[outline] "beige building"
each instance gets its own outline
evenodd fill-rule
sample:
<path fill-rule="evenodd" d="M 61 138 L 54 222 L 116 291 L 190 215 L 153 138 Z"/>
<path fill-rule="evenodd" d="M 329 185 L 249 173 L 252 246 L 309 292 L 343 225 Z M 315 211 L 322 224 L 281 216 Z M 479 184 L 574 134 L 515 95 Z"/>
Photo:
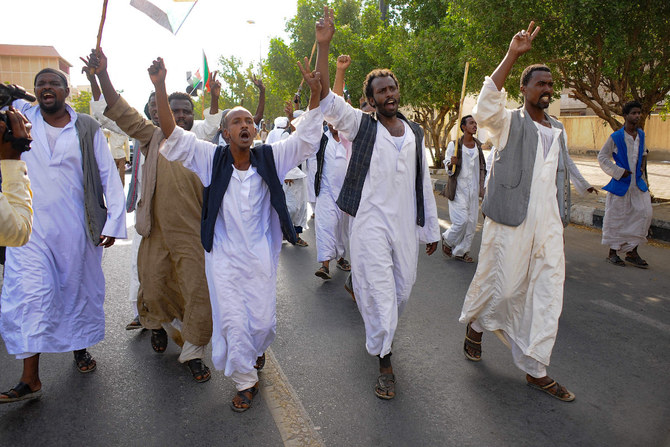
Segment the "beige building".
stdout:
<path fill-rule="evenodd" d="M 33 86 L 35 74 L 42 69 L 48 67 L 58 69 L 66 73 L 69 82 L 69 76 L 71 64 L 62 57 L 53 46 L 17 45 L 0 44 L 0 82 L 20 85 L 28 91 L 34 93 Z"/>

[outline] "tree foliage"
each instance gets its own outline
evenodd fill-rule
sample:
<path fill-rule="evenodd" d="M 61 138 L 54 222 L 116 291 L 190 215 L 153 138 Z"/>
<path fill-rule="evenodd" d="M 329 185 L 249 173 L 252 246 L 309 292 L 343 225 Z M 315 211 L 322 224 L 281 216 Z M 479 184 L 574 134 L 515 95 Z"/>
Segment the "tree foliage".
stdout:
<path fill-rule="evenodd" d="M 455 0 L 455 12 L 464 18 L 463 34 L 467 36 L 468 52 L 490 70 L 501 60 L 514 33 L 527 26 L 531 19 L 541 26 L 540 34 L 533 44 L 533 49 L 514 67 L 518 70 L 531 63 L 545 62 L 558 74 L 554 79 L 571 90 L 569 96 L 583 102 L 615 130 L 621 127 L 623 121 L 617 118 L 625 102 L 634 99 L 642 103 L 642 127 L 647 116 L 670 90 L 670 2 L 651 0 L 632 1 L 616 0 L 554 0 L 548 3 L 529 0 Z M 518 76 L 511 75 L 508 84 L 513 90 L 518 88 Z"/>
<path fill-rule="evenodd" d="M 79 113 L 90 114 L 90 102 L 92 98 L 92 94 L 87 91 L 81 91 L 79 94 L 71 97 L 70 101 L 74 110 Z"/>

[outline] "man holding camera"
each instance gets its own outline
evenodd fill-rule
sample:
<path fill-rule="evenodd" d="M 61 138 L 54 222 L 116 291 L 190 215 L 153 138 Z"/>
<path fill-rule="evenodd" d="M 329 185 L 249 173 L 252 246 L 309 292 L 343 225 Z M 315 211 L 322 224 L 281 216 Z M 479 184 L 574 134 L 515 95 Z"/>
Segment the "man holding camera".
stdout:
<path fill-rule="evenodd" d="M 126 238 L 124 193 L 115 164 L 99 126 L 91 116 L 78 114 L 65 103 L 69 90 L 66 76 L 60 70 L 45 68 L 35 76 L 35 95 L 39 105 L 35 106 L 21 100 L 14 101 L 13 106 L 22 111 L 31 122 L 34 139 L 30 151 L 22 155 L 32 175 L 31 181 L 34 192 L 34 230 L 29 242 L 24 247 L 8 248 L 1 299 L 0 330 L 8 352 L 24 362 L 20 383 L 10 390 L 0 394 L 0 404 L 39 397 L 41 386 L 39 375 L 39 355 L 44 352 L 55 353 L 74 351 L 75 364 L 80 373 L 89 373 L 95 370 L 97 364 L 86 349 L 104 339 L 105 319 L 104 311 L 105 281 L 101 264 L 103 248 L 112 247 L 116 238 Z"/>
<path fill-rule="evenodd" d="M 25 162 L 20 160 L 21 154 L 20 139 L 30 140 L 30 134 L 26 125 L 29 121 L 19 112 L 11 108 L 5 112 L 14 138 L 20 141 L 5 141 L 5 136 L 8 129 L 7 125 L 4 121 L 0 121 L 0 172 L 2 180 L 2 191 L 0 195 L 0 246 L 20 246 L 27 243 L 32 229 L 32 193 L 30 189 L 30 183 Z"/>

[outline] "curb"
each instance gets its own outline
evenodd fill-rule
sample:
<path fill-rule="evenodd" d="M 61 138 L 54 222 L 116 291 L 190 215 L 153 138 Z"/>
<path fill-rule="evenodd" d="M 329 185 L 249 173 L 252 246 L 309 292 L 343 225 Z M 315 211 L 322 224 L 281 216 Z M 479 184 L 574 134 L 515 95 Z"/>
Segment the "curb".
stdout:
<path fill-rule="evenodd" d="M 571 206 L 571 223 L 581 225 L 588 226 L 594 228 L 602 228 L 604 215 L 604 209 L 586 205 L 575 204 Z M 666 242 L 670 242 L 670 222 L 658 219 L 652 219 L 650 230 L 651 234 L 651 238 Z M 443 192 L 446 187 L 446 182 L 442 180 L 431 178 L 433 190 L 439 193 Z"/>

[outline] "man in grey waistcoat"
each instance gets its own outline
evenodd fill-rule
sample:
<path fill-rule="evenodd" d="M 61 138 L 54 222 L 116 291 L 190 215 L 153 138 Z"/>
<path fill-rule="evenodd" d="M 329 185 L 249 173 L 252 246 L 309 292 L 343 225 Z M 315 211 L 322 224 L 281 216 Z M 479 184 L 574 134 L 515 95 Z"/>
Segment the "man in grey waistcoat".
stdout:
<path fill-rule="evenodd" d="M 554 92 L 552 75 L 548 67 L 534 64 L 523 71 L 520 88 L 524 98 L 524 106 L 515 110 L 505 109 L 506 95 L 503 85 L 517 59 L 529 50 L 540 29 L 531 22 L 527 30 L 522 30 L 513 37 L 506 56 L 491 76 L 486 78 L 473 113 L 478 124 L 489 131 L 496 151 L 482 209 L 486 217 L 477 270 L 467 293 L 459 321 L 467 324 L 464 353 L 469 360 L 481 361 L 481 339 L 483 330 L 493 331 L 510 348 L 516 366 L 525 372 L 528 385 L 541 390 L 563 401 L 573 401 L 575 395 L 549 377 L 546 372 L 558 329 L 558 320 L 562 309 L 565 268 L 563 229 L 569 221 L 569 173 L 574 172 L 568 155 L 566 135 L 562 125 L 545 113 Z M 576 189 L 581 193 L 591 187 L 580 176 L 575 176 Z"/>

